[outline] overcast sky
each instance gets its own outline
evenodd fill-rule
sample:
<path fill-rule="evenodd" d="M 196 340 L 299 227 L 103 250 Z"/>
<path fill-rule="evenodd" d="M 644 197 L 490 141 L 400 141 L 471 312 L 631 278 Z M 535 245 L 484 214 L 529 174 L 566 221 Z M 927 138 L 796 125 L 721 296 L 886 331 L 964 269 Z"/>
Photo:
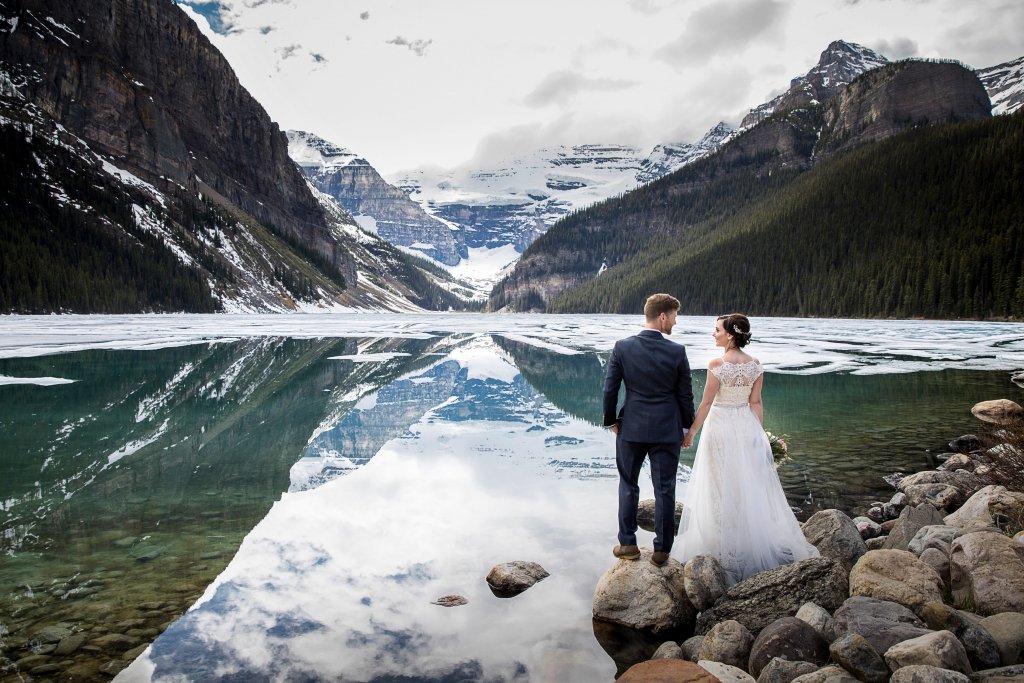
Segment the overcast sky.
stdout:
<path fill-rule="evenodd" d="M 809 71 L 831 40 L 841 39 L 873 48 L 888 58 L 925 57 L 958 59 L 974 68 L 988 67 L 1023 55 L 1024 1 L 1005 0 L 516 0 L 223 0 L 189 12 L 229 60 L 243 84 L 283 128 L 305 129 L 362 155 L 384 174 L 426 166 L 486 166 L 512 154 L 558 144 L 609 143 L 634 145 L 647 151 L 658 142 L 692 142 L 721 119 L 735 125 L 746 111 L 787 88 L 791 78 Z"/>

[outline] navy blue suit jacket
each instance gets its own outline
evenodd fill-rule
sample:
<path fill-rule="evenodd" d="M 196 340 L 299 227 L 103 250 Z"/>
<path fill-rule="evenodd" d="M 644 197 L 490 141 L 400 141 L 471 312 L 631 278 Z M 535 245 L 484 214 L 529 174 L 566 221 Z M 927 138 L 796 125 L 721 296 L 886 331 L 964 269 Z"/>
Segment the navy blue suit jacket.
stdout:
<path fill-rule="evenodd" d="M 604 388 L 603 409 L 605 427 L 620 421 L 620 436 L 627 441 L 651 443 L 679 443 L 695 418 L 690 369 L 684 347 L 667 339 L 657 330 L 646 329 L 636 335 L 616 342 L 608 365 Z M 624 380 L 626 388 L 625 401 L 621 412 L 615 414 L 620 384 Z"/>

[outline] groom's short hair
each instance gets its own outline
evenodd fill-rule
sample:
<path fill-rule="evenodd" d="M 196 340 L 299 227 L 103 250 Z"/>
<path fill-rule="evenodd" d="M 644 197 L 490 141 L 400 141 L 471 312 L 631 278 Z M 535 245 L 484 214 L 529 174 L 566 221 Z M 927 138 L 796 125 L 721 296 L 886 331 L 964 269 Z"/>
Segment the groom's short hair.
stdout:
<path fill-rule="evenodd" d="M 662 293 L 656 293 L 647 298 L 644 308 L 645 319 L 649 321 L 657 319 L 663 313 L 674 312 L 680 310 L 680 302 L 674 297 L 668 294 Z"/>

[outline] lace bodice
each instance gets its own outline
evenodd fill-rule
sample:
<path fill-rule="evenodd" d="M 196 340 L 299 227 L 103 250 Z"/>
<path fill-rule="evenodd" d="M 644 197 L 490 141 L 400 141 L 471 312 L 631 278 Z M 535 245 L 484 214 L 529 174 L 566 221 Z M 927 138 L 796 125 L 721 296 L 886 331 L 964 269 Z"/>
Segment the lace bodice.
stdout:
<path fill-rule="evenodd" d="M 746 404 L 749 400 L 749 396 L 753 385 L 763 372 L 761 365 L 756 359 L 743 363 L 734 363 L 726 361 L 721 365 L 709 369 L 720 381 L 720 386 L 713 405 L 724 406 L 733 406 Z"/>

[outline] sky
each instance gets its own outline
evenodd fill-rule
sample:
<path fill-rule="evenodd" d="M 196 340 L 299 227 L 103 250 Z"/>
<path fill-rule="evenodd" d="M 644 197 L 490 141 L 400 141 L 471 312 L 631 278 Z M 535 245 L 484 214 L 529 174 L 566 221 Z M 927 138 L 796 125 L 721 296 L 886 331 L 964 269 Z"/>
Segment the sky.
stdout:
<path fill-rule="evenodd" d="M 792 78 L 807 73 L 830 42 L 840 39 L 870 47 L 891 60 L 909 57 L 956 59 L 973 68 L 989 67 L 1024 55 L 1024 2 L 1014 0 L 516 0 L 191 0 L 182 6 L 225 55 L 241 81 L 282 128 L 310 131 L 363 157 L 386 176 L 420 168 L 487 168 L 515 155 L 558 145 L 623 143 L 647 152 L 657 143 L 694 142 L 720 120 L 735 126 L 748 110 L 785 90 Z"/>

